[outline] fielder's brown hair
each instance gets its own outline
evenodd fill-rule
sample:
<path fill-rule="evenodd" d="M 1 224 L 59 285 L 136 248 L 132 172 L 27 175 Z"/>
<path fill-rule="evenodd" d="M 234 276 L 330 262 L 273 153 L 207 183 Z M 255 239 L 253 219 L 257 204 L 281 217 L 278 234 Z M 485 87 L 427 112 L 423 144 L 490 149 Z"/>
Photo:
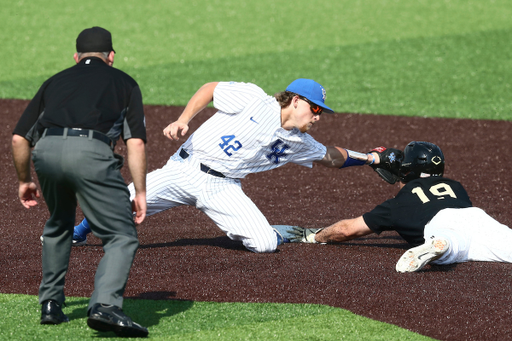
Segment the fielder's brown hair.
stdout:
<path fill-rule="evenodd" d="M 294 96 L 298 95 L 294 93 L 289 91 L 283 91 L 275 94 L 274 95 L 274 96 L 278 102 L 281 108 L 285 108 L 289 106 Z"/>

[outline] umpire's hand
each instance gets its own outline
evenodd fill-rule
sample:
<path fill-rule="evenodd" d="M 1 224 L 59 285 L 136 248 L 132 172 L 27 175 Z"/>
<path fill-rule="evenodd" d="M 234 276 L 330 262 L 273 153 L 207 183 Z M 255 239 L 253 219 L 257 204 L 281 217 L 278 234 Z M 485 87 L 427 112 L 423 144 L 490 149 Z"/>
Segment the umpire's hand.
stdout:
<path fill-rule="evenodd" d="M 146 216 L 147 206 L 145 193 L 143 194 L 136 194 L 132 202 L 132 210 L 134 213 L 134 221 L 136 225 L 142 223 Z"/>
<path fill-rule="evenodd" d="M 33 182 L 29 182 L 27 183 L 20 183 L 19 188 L 19 195 L 20 201 L 25 208 L 29 209 L 29 208 L 37 205 L 38 203 L 36 199 L 40 197 L 40 194 L 36 184 Z"/>

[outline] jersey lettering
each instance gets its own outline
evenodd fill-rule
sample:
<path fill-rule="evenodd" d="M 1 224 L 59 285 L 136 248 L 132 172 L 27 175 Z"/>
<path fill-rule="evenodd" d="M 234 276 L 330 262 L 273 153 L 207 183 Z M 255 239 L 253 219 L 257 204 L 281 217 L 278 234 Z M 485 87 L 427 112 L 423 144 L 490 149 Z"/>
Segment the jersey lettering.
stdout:
<path fill-rule="evenodd" d="M 286 156 L 285 151 L 290 148 L 290 146 L 286 144 L 284 144 L 282 140 L 278 139 L 272 146 L 272 152 L 266 155 L 267 159 L 275 164 L 277 164 L 280 162 L 280 158 Z"/>
<path fill-rule="evenodd" d="M 235 137 L 235 135 L 224 135 L 226 136 L 222 136 L 221 139 L 224 142 L 220 144 L 218 145 L 223 149 L 229 145 L 229 141 L 230 143 Z"/>
<path fill-rule="evenodd" d="M 221 139 L 223 142 L 219 144 L 219 146 L 228 156 L 232 156 L 232 153 L 229 152 L 230 150 L 237 151 L 241 148 L 242 148 L 242 144 L 237 140 L 233 141 L 232 145 L 231 142 L 234 138 L 235 140 L 235 135 L 226 135 L 221 137 Z"/>
<path fill-rule="evenodd" d="M 434 195 L 436 199 L 441 200 L 445 199 L 448 196 L 455 199 L 457 198 L 452 188 L 448 184 L 444 183 L 440 183 L 430 187 L 429 192 Z M 422 203 L 426 203 L 430 202 L 430 200 L 421 187 L 416 187 L 410 192 L 417 195 L 422 202 Z"/>

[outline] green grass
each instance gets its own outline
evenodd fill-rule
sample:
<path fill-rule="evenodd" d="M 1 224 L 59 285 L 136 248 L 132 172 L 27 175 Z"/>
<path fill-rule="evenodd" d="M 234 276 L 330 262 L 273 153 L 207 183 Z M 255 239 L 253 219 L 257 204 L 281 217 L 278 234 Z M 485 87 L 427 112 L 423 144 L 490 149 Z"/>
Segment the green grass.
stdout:
<path fill-rule="evenodd" d="M 0 98 L 30 99 L 44 80 L 60 70 L 72 66 L 76 35 L 84 28 L 99 25 L 112 31 L 116 57 L 115 66 L 131 74 L 141 84 L 145 104 L 184 105 L 199 86 L 208 81 L 231 80 L 256 83 L 269 93 L 280 91 L 295 78 L 303 77 L 317 79 L 327 90 L 327 104 L 339 112 L 370 113 L 398 115 L 501 119 L 512 120 L 511 80 L 512 76 L 512 2 L 508 0 L 329 0 L 321 2 L 302 0 L 276 2 L 272 0 L 150 0 L 75 1 L 71 0 L 15 0 L 2 3 L 0 39 Z M 374 340 L 421 340 L 425 338 L 390 325 L 366 319 L 340 309 L 311 305 L 201 303 L 197 302 L 127 300 L 125 307 L 135 319 L 148 326 L 154 339 L 193 339 Z M 39 326 L 39 306 L 35 297 L 19 295 L 0 295 L 0 339 L 76 339 L 96 335 L 86 326 L 85 313 L 87 299 L 70 297 L 65 311 L 73 320 L 64 326 Z"/>
<path fill-rule="evenodd" d="M 431 340 L 431 339 L 388 324 L 362 317 L 341 309 L 322 305 L 302 304 L 278 304 L 262 303 L 254 304 L 197 302 L 187 301 L 158 301 L 125 299 L 124 309 L 134 320 L 149 328 L 151 339 L 158 340 L 333 340 Z M 86 323 L 87 298 L 68 297 L 64 311 L 70 319 L 69 323 L 53 326 L 39 325 L 40 307 L 35 296 L 1 294 L 0 299 L 0 340 L 21 339 L 46 340 L 51 339 L 72 340 L 96 337 L 106 337 L 116 339 L 114 333 L 99 333 L 89 328 Z"/>
<path fill-rule="evenodd" d="M 506 0 L 331 0 L 320 3 L 302 0 L 277 3 L 273 1 L 207 0 L 174 1 L 158 0 L 142 2 L 134 0 L 104 2 L 97 0 L 84 2 L 57 0 L 50 3 L 40 0 L 22 1 L 4 3 L 0 17 L 3 23 L 0 33 L 0 98 L 31 98 L 43 80 L 56 72 L 73 64 L 74 45 L 77 34 L 85 27 L 100 25 L 111 30 L 117 55 L 115 66 L 127 71 L 139 81 L 146 104 L 184 105 L 199 86 L 208 81 L 227 80 L 255 82 L 270 94 L 281 90 L 294 79 L 301 77 L 313 78 L 323 84 L 327 91 L 327 103 L 338 112 L 376 113 L 395 115 L 512 119 L 512 98 L 510 89 L 512 46 L 507 43 L 512 37 L 512 3 Z"/>

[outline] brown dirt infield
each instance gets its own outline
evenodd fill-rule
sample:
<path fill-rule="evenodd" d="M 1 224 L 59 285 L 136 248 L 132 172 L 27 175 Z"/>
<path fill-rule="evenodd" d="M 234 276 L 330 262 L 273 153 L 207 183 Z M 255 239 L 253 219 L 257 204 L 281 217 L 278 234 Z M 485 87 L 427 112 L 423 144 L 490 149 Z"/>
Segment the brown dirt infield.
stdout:
<path fill-rule="evenodd" d="M 512 264 L 468 262 L 451 266 L 428 266 L 421 273 L 399 274 L 394 271 L 395 262 L 408 246 L 394 232 L 337 245 L 286 244 L 273 254 L 255 254 L 247 251 L 239 244 L 231 241 L 202 213 L 192 207 L 180 207 L 148 218 L 138 229 L 141 243 L 124 296 L 134 298 L 229 302 L 274 302 L 323 304 L 343 308 L 364 316 L 396 325 L 435 338 L 445 340 L 512 340 Z M 446 176 L 462 181 L 474 203 L 504 224 L 512 226 L 510 207 L 512 161 L 509 144 L 512 122 L 397 117 L 373 115 L 337 114 L 324 116 L 310 133 L 320 142 L 361 151 L 380 145 L 402 148 L 411 140 L 427 140 L 441 145 L 447 161 Z M 288 164 L 277 170 L 248 176 L 243 182 L 244 189 L 268 218 L 270 223 L 322 227 L 341 219 L 358 216 L 396 193 L 397 187 L 386 184 L 367 166 L 334 171 L 317 165 L 312 169 Z M 11 132 L 28 101 L 0 100 L 0 119 L 4 129 L 2 133 L 2 192 L 0 196 L 4 214 L 0 242 L 0 292 L 36 295 L 41 277 L 41 250 L 39 237 L 48 214 L 44 202 L 30 210 L 23 209 L 17 198 L 17 183 L 10 153 Z M 69 272 L 66 278 L 66 296 L 91 296 L 95 270 L 103 251 L 99 239 L 89 237 L 89 246 L 73 248 Z M 182 108 L 146 106 L 148 137 L 148 165 L 150 171 L 162 166 L 180 144 L 166 141 L 161 130 L 179 115 Z M 210 108 L 191 123 L 192 130 L 213 113 Z M 122 154 L 126 151 L 122 142 L 116 149 Z M 124 177 L 130 180 L 125 166 Z"/>

